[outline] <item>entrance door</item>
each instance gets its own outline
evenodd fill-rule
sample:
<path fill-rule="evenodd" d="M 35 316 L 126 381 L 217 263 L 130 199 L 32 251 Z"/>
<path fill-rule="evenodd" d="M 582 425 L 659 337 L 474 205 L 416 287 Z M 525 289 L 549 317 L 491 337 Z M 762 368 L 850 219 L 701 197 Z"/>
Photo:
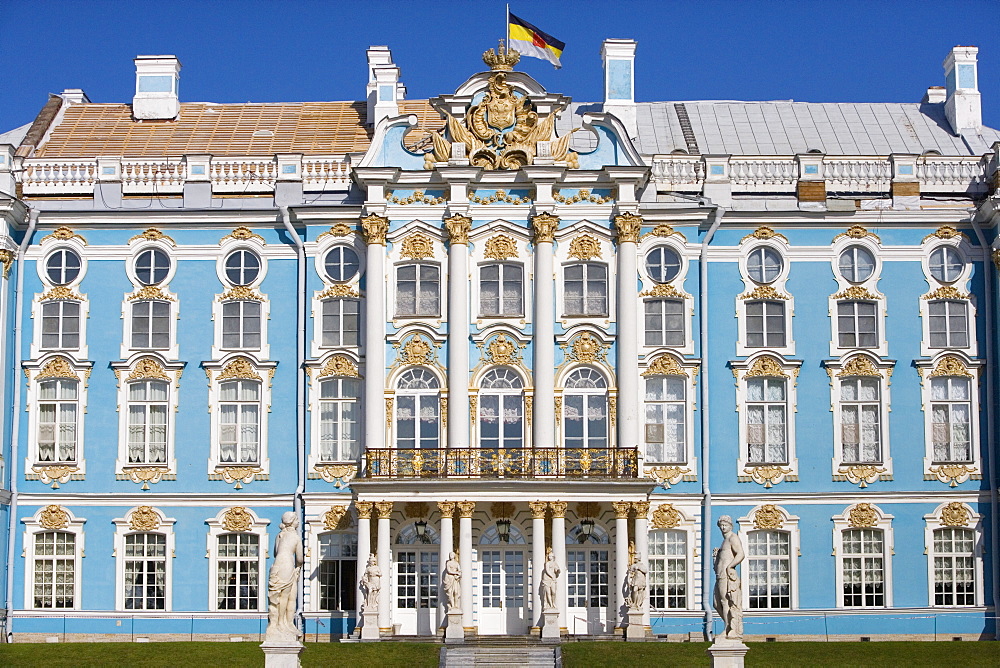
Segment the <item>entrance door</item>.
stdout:
<path fill-rule="evenodd" d="M 524 550 L 518 548 L 480 547 L 479 632 L 484 635 L 520 635 L 526 633 L 528 624 L 525 620 L 526 594 L 526 562 Z"/>
<path fill-rule="evenodd" d="M 400 635 L 434 635 L 438 622 L 437 616 L 438 600 L 438 568 L 439 558 L 437 546 L 424 549 L 397 549 L 396 554 L 395 600 L 396 606 L 393 618 L 394 623 L 400 625 Z"/>
<path fill-rule="evenodd" d="M 609 550 L 607 546 L 596 546 L 592 547 L 575 546 L 567 548 L 567 595 L 568 601 L 567 626 L 570 633 L 591 635 L 608 633 L 608 627 L 610 596 L 610 585 Z"/>

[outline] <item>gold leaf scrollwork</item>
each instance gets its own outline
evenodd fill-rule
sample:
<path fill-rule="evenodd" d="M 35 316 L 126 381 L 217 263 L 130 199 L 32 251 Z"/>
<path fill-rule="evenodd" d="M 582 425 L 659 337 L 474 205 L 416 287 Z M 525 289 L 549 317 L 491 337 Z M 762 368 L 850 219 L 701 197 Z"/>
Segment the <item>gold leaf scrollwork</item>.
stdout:
<path fill-rule="evenodd" d="M 508 519 L 514 516 L 515 512 L 515 507 L 513 503 L 507 502 L 493 502 L 490 507 L 490 516 L 494 519 Z"/>
<path fill-rule="evenodd" d="M 865 300 L 876 301 L 880 299 L 879 295 L 874 294 L 867 289 L 861 286 L 851 286 L 845 290 L 834 295 L 832 299 Z"/>
<path fill-rule="evenodd" d="M 459 213 L 444 220 L 445 226 L 449 234 L 450 243 L 453 245 L 467 245 L 469 241 L 469 234 L 471 230 L 472 219 Z"/>
<path fill-rule="evenodd" d="M 433 247 L 433 243 L 430 238 L 423 234 L 418 232 L 410 235 L 403 240 L 401 250 L 401 255 L 405 258 L 418 260 L 433 257 L 434 253 Z"/>
<path fill-rule="evenodd" d="M 342 526 L 347 515 L 348 506 L 342 505 L 333 505 L 323 514 L 323 523 L 324 529 L 332 531 L 343 528 L 349 528 Z"/>
<path fill-rule="evenodd" d="M 859 225 L 849 227 L 845 232 L 837 234 L 833 239 L 834 244 L 839 239 L 845 237 L 853 239 L 861 239 L 869 236 L 880 242 L 880 238 L 876 234 L 869 231 L 864 227 Z"/>
<path fill-rule="evenodd" d="M 141 288 L 127 297 L 128 301 L 149 300 L 153 300 L 176 301 L 174 297 L 164 292 L 161 286 L 155 285 L 150 285 Z"/>
<path fill-rule="evenodd" d="M 243 226 L 240 226 L 236 228 L 229 234 L 220 239 L 220 245 L 228 239 L 232 238 L 237 240 L 244 241 L 254 239 L 262 244 L 266 243 L 264 239 L 261 235 L 255 233 L 247 227 Z"/>
<path fill-rule="evenodd" d="M 662 223 L 655 226 L 651 234 L 658 237 L 667 237 L 673 235 L 683 236 L 682 233 L 676 230 L 672 226 Z"/>
<path fill-rule="evenodd" d="M 656 358 L 642 374 L 642 376 L 667 375 L 673 375 L 688 376 L 687 372 L 683 369 L 675 358 L 669 355 L 662 355 Z"/>
<path fill-rule="evenodd" d="M 408 502 L 404 504 L 403 512 L 405 517 L 411 519 L 426 519 L 430 513 L 430 508 L 428 503 L 424 502 Z"/>
<path fill-rule="evenodd" d="M 745 467 L 743 471 L 743 475 L 739 477 L 739 482 L 752 482 L 763 485 L 765 489 L 770 488 L 786 479 L 794 479 L 791 468 L 784 467 L 777 465 L 765 465 L 761 466 L 753 466 Z"/>
<path fill-rule="evenodd" d="M 571 361 L 583 363 L 592 363 L 605 360 L 607 352 L 607 347 L 589 332 L 584 332 L 576 336 L 569 348 L 569 352 L 568 356 Z M 560 346 L 565 351 L 567 347 L 565 343 Z"/>
<path fill-rule="evenodd" d="M 857 464 L 839 468 L 835 480 L 845 480 L 853 484 L 857 484 L 860 488 L 864 488 L 880 479 L 889 479 L 887 469 L 871 464 Z"/>
<path fill-rule="evenodd" d="M 476 502 L 472 501 L 460 501 L 455 503 L 458 509 L 460 517 L 467 518 L 471 518 L 475 510 Z"/>
<path fill-rule="evenodd" d="M 531 218 L 531 223 L 534 231 L 535 243 L 552 242 L 560 221 L 560 217 L 544 212 Z"/>
<path fill-rule="evenodd" d="M 615 217 L 614 221 L 617 229 L 619 243 L 634 243 L 638 241 L 643 221 L 641 216 L 629 213 L 625 213 Z"/>
<path fill-rule="evenodd" d="M 970 479 L 981 480 L 982 476 L 978 471 L 977 467 L 971 465 L 959 464 L 942 464 L 944 465 L 931 466 L 925 476 L 925 480 L 932 480 L 936 479 L 943 483 L 947 483 L 951 487 L 956 487 L 957 485 Z"/>
<path fill-rule="evenodd" d="M 336 376 L 359 378 L 359 372 L 357 367 L 351 359 L 343 355 L 334 355 L 327 361 L 318 374 L 319 377 Z"/>
<path fill-rule="evenodd" d="M 357 466 L 354 464 L 345 464 L 341 465 L 316 465 L 313 470 L 323 480 L 328 483 L 334 484 L 335 488 L 340 489 L 347 486 L 357 473 Z"/>
<path fill-rule="evenodd" d="M 965 300 L 969 298 L 969 294 L 961 292 L 952 286 L 943 286 L 921 297 L 925 300 L 937 300 L 941 299 L 954 300 Z"/>
<path fill-rule="evenodd" d="M 175 241 L 158 229 L 153 227 L 146 229 L 143 233 L 133 236 L 127 241 L 130 245 L 133 241 L 140 240 L 146 240 L 151 241 L 164 240 L 168 241 L 171 245 L 176 246 Z"/>
<path fill-rule="evenodd" d="M 228 301 L 263 301 L 264 297 L 256 292 L 248 286 L 234 286 L 224 293 L 219 298 L 219 302 Z"/>
<path fill-rule="evenodd" d="M 652 515 L 652 524 L 655 529 L 671 529 L 675 528 L 681 524 L 682 518 L 681 513 L 671 504 L 660 504 L 654 511 Z"/>
<path fill-rule="evenodd" d="M 162 366 L 155 360 L 149 358 L 145 358 L 138 361 L 133 370 L 126 379 L 126 382 L 142 379 L 156 379 L 169 381 L 170 380 Z"/>
<path fill-rule="evenodd" d="M 774 377 L 787 378 L 788 374 L 784 370 L 780 362 L 777 358 L 765 355 L 757 358 L 744 375 L 744 379 L 759 377 Z"/>
<path fill-rule="evenodd" d="M 958 237 L 965 237 L 966 235 L 958 230 L 954 227 L 949 225 L 943 225 L 934 232 L 924 237 L 921 243 L 923 243 L 930 239 L 935 238 L 945 240 L 952 239 Z"/>
<path fill-rule="evenodd" d="M 417 203 L 421 204 L 436 205 L 440 205 L 447 201 L 447 198 L 442 196 L 428 196 L 423 190 L 416 190 L 410 195 L 403 198 L 396 197 L 393 193 L 389 193 L 386 197 L 387 202 L 404 206 Z"/>
<path fill-rule="evenodd" d="M 69 515 L 67 511 L 59 505 L 52 504 L 47 506 L 40 512 L 39 519 L 39 523 L 43 528 L 51 530 L 58 530 L 68 527 L 69 523 Z"/>
<path fill-rule="evenodd" d="M 941 521 L 943 525 L 956 527 L 961 526 L 968 526 L 971 520 L 971 514 L 967 507 L 963 503 L 955 501 L 950 503 L 941 510 Z"/>
<path fill-rule="evenodd" d="M 243 484 L 248 484 L 254 480 L 257 475 L 263 472 L 262 468 L 250 466 L 220 466 L 215 469 L 215 474 L 220 477 L 228 484 L 233 484 L 236 489 L 242 489 Z"/>
<path fill-rule="evenodd" d="M 568 503 L 564 501 L 549 501 L 549 507 L 552 513 L 553 517 L 565 517 L 566 512 L 568 508 Z"/>
<path fill-rule="evenodd" d="M 328 230 L 320 234 L 316 237 L 316 242 L 327 236 L 335 236 L 339 237 L 351 235 L 354 231 L 352 227 L 345 223 L 337 223 Z"/>
<path fill-rule="evenodd" d="M 696 480 L 696 477 L 689 468 L 677 466 L 659 466 L 647 468 L 647 474 L 657 482 L 661 486 L 668 489 L 682 480 L 687 481 L 691 481 Z"/>
<path fill-rule="evenodd" d="M 594 237 L 588 234 L 577 235 L 571 242 L 569 249 L 569 256 L 578 259 L 585 261 L 602 256 L 602 250 L 600 241 Z"/>
<path fill-rule="evenodd" d="M 516 50 L 507 48 L 504 40 L 500 40 L 497 50 L 490 49 L 484 52 L 482 57 L 484 62 L 494 71 L 510 71 L 519 61 L 521 53 Z"/>
<path fill-rule="evenodd" d="M 67 359 L 63 357 L 55 357 L 43 367 L 36 377 L 36 380 L 40 380 L 52 378 L 67 378 L 79 380 L 79 375 L 75 372 Z"/>
<path fill-rule="evenodd" d="M 128 479 L 137 484 L 141 484 L 141 490 L 149 490 L 149 483 L 155 484 L 170 474 L 168 467 L 129 467 L 124 469 L 123 474 Z"/>
<path fill-rule="evenodd" d="M 80 240 L 85 245 L 87 243 L 83 236 L 74 232 L 71 228 L 65 226 L 61 226 L 41 239 L 39 243 L 44 243 L 47 239 L 52 238 L 62 241 L 66 241 L 75 238 Z"/>
<path fill-rule="evenodd" d="M 756 287 L 753 291 L 740 295 L 738 299 L 745 300 L 788 300 L 790 297 L 786 294 L 778 292 L 773 286 L 767 285 L 762 285 Z"/>
<path fill-rule="evenodd" d="M 45 484 L 51 484 L 52 489 L 58 489 L 60 485 L 68 482 L 79 470 L 79 468 L 71 465 L 50 465 L 46 466 L 32 467 L 32 472 L 36 474 L 41 482 Z"/>
<path fill-rule="evenodd" d="M 468 197 L 471 202 L 483 205 L 487 205 L 495 203 L 505 203 L 517 205 L 530 203 L 530 197 L 526 195 L 523 197 L 509 194 L 506 190 L 498 189 L 492 195 L 484 196 L 477 195 L 474 191 L 469 193 Z"/>
<path fill-rule="evenodd" d="M 528 505 L 533 519 L 543 519 L 545 518 L 548 505 L 546 501 L 529 501 Z"/>
<path fill-rule="evenodd" d="M 490 238 L 486 241 L 484 254 L 487 258 L 499 260 L 505 260 L 519 256 L 517 245 L 515 241 L 509 236 L 501 234 Z"/>
<path fill-rule="evenodd" d="M 44 293 L 39 299 L 40 301 L 55 300 L 71 300 L 82 301 L 84 298 L 70 289 L 64 286 L 57 286 Z"/>
<path fill-rule="evenodd" d="M 851 508 L 848 514 L 848 523 L 851 528 L 867 528 L 874 527 L 878 521 L 878 512 L 868 503 L 858 503 Z"/>
<path fill-rule="evenodd" d="M 754 515 L 754 529 L 774 530 L 782 528 L 784 522 L 784 518 L 780 510 L 773 504 L 766 504 L 758 508 Z"/>
<path fill-rule="evenodd" d="M 249 359 L 243 357 L 239 357 L 229 362 L 216 379 L 220 382 L 226 380 L 235 379 L 262 380 Z"/>
<path fill-rule="evenodd" d="M 366 243 L 369 245 L 385 245 L 389 226 L 389 222 L 388 218 L 375 214 L 371 214 L 360 219 Z"/>
<path fill-rule="evenodd" d="M 317 294 L 317 299 L 321 300 L 335 298 L 355 298 L 360 297 L 360 293 L 349 284 L 334 284 L 327 288 L 318 295 Z"/>
<path fill-rule="evenodd" d="M 641 297 L 676 298 L 685 299 L 691 296 L 679 290 L 672 284 L 656 284 L 653 288 L 641 292 L 639 296 Z"/>
<path fill-rule="evenodd" d="M 412 364 L 416 365 L 429 364 L 433 363 L 433 349 L 432 345 L 419 335 L 413 334 L 402 347 L 402 352 L 400 364 Z"/>
<path fill-rule="evenodd" d="M 557 190 L 553 195 L 554 200 L 562 204 L 571 205 L 580 202 L 599 204 L 604 204 L 610 202 L 614 199 L 612 195 L 603 196 L 594 194 L 588 189 L 580 189 L 577 194 L 569 197 L 564 196 Z"/>
<path fill-rule="evenodd" d="M 839 377 L 858 376 L 882 377 L 882 373 L 868 357 L 861 355 L 856 355 L 847 361 L 836 375 Z"/>
<path fill-rule="evenodd" d="M 934 369 L 929 375 L 930 378 L 945 376 L 954 376 L 970 378 L 974 377 L 965 364 L 960 358 L 952 355 L 947 355 L 938 362 Z"/>
<path fill-rule="evenodd" d="M 158 514 L 152 507 L 143 505 L 135 509 L 131 514 L 129 520 L 129 528 L 133 531 L 154 531 L 160 527 L 160 519 Z"/>
<path fill-rule="evenodd" d="M 226 531 L 235 532 L 245 532 L 249 530 L 254 522 L 253 517 L 245 507 L 239 506 L 235 506 L 228 509 L 223 516 L 222 526 Z"/>
<path fill-rule="evenodd" d="M 506 335 L 501 333 L 496 336 L 486 347 L 487 355 L 490 364 L 495 365 L 514 365 L 519 364 L 521 360 L 518 350 L 518 345 Z"/>
<path fill-rule="evenodd" d="M 775 232 L 772 228 L 765 226 L 760 226 L 752 233 L 742 238 L 740 244 L 749 239 L 766 240 L 776 238 L 783 240 L 785 243 L 789 243 L 787 237 L 782 234 Z"/>
<path fill-rule="evenodd" d="M 9 273 L 14 261 L 14 254 L 11 250 L 5 249 L 0 249 L 0 262 L 3 266 L 3 278 L 5 279 L 9 277 Z"/>
<path fill-rule="evenodd" d="M 436 503 L 441 516 L 449 518 L 453 516 L 455 509 L 455 503 L 448 501 L 440 501 Z"/>

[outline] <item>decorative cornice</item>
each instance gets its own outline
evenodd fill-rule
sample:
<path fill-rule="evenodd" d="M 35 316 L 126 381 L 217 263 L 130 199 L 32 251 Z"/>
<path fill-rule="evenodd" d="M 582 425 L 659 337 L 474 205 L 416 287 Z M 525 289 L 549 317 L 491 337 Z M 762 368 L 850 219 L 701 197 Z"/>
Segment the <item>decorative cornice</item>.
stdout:
<path fill-rule="evenodd" d="M 129 528 L 133 531 L 154 531 L 158 529 L 160 525 L 160 519 L 158 513 L 150 506 L 143 505 L 135 509 L 131 514 L 129 520 Z"/>
<path fill-rule="evenodd" d="M 534 233 L 534 237 L 535 243 L 553 242 L 555 233 L 559 225 L 560 217 L 544 212 L 531 218 L 531 222 Z"/>
<path fill-rule="evenodd" d="M 832 296 L 832 299 L 861 300 L 877 301 L 882 297 L 861 286 L 851 286 L 843 291 Z"/>
<path fill-rule="evenodd" d="M 220 382 L 233 379 L 245 379 L 261 381 L 261 377 L 250 360 L 244 357 L 239 357 L 229 362 L 216 379 Z"/>
<path fill-rule="evenodd" d="M 246 532 L 250 529 L 254 522 L 253 517 L 245 507 L 240 506 L 236 506 L 230 508 L 224 513 L 222 523 L 223 528 L 227 531 L 234 532 Z"/>
<path fill-rule="evenodd" d="M 923 295 L 922 299 L 927 300 L 965 300 L 969 299 L 970 294 L 961 292 L 952 286 L 942 286 L 927 294 Z"/>
<path fill-rule="evenodd" d="M 50 238 L 62 241 L 66 241 L 72 239 L 79 239 L 85 246 L 87 243 L 85 238 L 79 234 L 75 233 L 71 228 L 65 226 L 61 226 L 41 239 L 39 243 L 43 243 Z"/>
<path fill-rule="evenodd" d="M 965 239 L 968 239 L 967 235 L 950 225 L 943 225 L 934 232 L 926 236 L 922 239 L 922 243 L 934 238 L 945 240 L 952 239 L 958 237 Z"/>
<path fill-rule="evenodd" d="M 676 375 L 688 377 L 688 373 L 684 369 L 674 357 L 668 354 L 664 354 L 654 360 L 642 374 L 642 376 L 667 375 Z"/>
<path fill-rule="evenodd" d="M 846 237 L 853 239 L 862 239 L 866 237 L 873 237 L 877 242 L 881 243 L 880 237 L 876 234 L 867 230 L 864 226 L 856 225 L 848 228 L 846 232 L 839 233 L 833 238 L 832 243 L 834 243 L 841 238 Z"/>
<path fill-rule="evenodd" d="M 467 245 L 469 241 L 469 234 L 471 230 L 472 219 L 459 213 L 444 220 L 444 224 L 449 234 L 449 240 L 452 245 Z"/>
<path fill-rule="evenodd" d="M 505 203 L 518 205 L 530 203 L 531 199 L 527 196 L 521 197 L 511 195 L 501 189 L 495 191 L 493 195 L 484 197 L 477 196 L 474 191 L 468 194 L 469 201 L 477 204 L 486 205 L 497 203 Z"/>
<path fill-rule="evenodd" d="M 882 372 L 869 358 L 863 355 L 856 355 L 847 361 L 836 375 L 837 377 L 858 376 L 882 377 Z"/>
<path fill-rule="evenodd" d="M 148 358 L 142 358 L 135 366 L 133 370 L 126 379 L 126 382 L 142 379 L 159 379 L 167 381 L 170 380 L 164 369 L 156 360 Z"/>
<path fill-rule="evenodd" d="M 667 283 L 654 285 L 651 289 L 640 292 L 639 297 L 677 298 L 684 299 L 690 298 L 690 295 L 679 290 L 672 284 Z"/>
<path fill-rule="evenodd" d="M 385 217 L 375 214 L 371 214 L 360 219 L 360 221 L 367 245 L 385 245 L 389 226 L 389 219 Z"/>
<path fill-rule="evenodd" d="M 507 235 L 500 234 L 492 237 L 486 241 L 484 254 L 487 258 L 499 260 L 504 260 L 512 258 L 519 257 L 518 247 L 514 239 Z"/>
<path fill-rule="evenodd" d="M 424 190 L 415 190 L 410 196 L 403 198 L 396 197 L 393 193 L 388 193 L 385 200 L 389 203 L 405 206 L 412 204 L 418 204 L 439 205 L 446 202 L 448 198 L 441 196 L 439 197 L 427 196 Z"/>
<path fill-rule="evenodd" d="M 958 357 L 951 355 L 947 355 L 938 362 L 933 371 L 929 374 L 929 378 L 945 376 L 956 376 L 960 377 L 973 378 L 974 374 L 970 372 L 965 363 Z"/>
<path fill-rule="evenodd" d="M 761 285 L 756 287 L 753 291 L 740 295 L 738 299 L 745 300 L 786 300 L 791 299 L 789 295 L 777 291 L 773 286 L 767 285 Z"/>
<path fill-rule="evenodd" d="M 147 229 L 142 233 L 134 236 L 127 241 L 130 245 L 133 241 L 140 240 L 156 241 L 161 240 L 168 241 L 172 246 L 176 246 L 176 242 L 171 237 L 164 234 L 163 232 L 156 228 L 151 227 Z"/>
<path fill-rule="evenodd" d="M 772 228 L 765 226 L 760 226 L 752 233 L 742 238 L 740 242 L 741 244 L 749 239 L 766 240 L 774 238 L 779 238 L 788 244 L 788 239 L 783 234 L 775 232 Z"/>
<path fill-rule="evenodd" d="M 744 375 L 744 379 L 759 377 L 772 377 L 787 378 L 788 375 L 783 368 L 780 361 L 776 358 L 771 356 L 761 356 L 756 359 Z"/>
<path fill-rule="evenodd" d="M 247 227 L 243 226 L 238 226 L 231 233 L 226 235 L 220 239 L 219 244 L 222 245 L 226 240 L 231 238 L 242 241 L 253 239 L 259 241 L 262 245 L 266 244 L 264 238 L 260 235 L 255 233 Z"/>
<path fill-rule="evenodd" d="M 597 195 L 593 194 L 589 189 L 580 189 L 577 194 L 569 197 L 564 197 L 558 189 L 553 194 L 553 200 L 562 204 L 571 205 L 580 202 L 584 202 L 598 204 L 604 204 L 613 201 L 614 197 L 610 194 L 606 196 Z"/>
<path fill-rule="evenodd" d="M 600 241 L 594 237 L 588 234 L 577 235 L 570 243 L 568 256 L 584 261 L 590 260 L 597 257 L 601 257 L 602 253 L 602 249 Z"/>
<path fill-rule="evenodd" d="M 416 232 L 408 236 L 402 241 L 401 252 L 401 256 L 405 258 L 419 260 L 428 258 L 434 256 L 433 243 L 430 238 L 420 232 Z"/>

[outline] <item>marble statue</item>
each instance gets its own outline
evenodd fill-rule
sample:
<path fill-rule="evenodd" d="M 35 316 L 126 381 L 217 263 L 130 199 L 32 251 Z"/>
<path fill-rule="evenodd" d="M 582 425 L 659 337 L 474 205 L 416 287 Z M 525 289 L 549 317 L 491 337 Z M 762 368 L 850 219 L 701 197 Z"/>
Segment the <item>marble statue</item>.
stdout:
<path fill-rule="evenodd" d="M 557 609 L 557 581 L 562 569 L 556 562 L 555 557 L 551 548 L 549 548 L 546 561 L 542 573 L 540 587 L 541 602 L 543 611 L 553 611 Z"/>
<path fill-rule="evenodd" d="M 455 552 L 451 552 L 445 566 L 443 578 L 443 585 L 446 601 L 446 608 L 448 612 L 452 612 L 461 610 L 461 582 L 462 574 L 461 567 Z"/>
<path fill-rule="evenodd" d="M 628 579 L 629 591 L 628 606 L 631 611 L 641 611 L 645 604 L 648 582 L 647 575 L 648 569 L 645 563 L 641 559 L 637 559 L 628 569 Z"/>
<path fill-rule="evenodd" d="M 303 544 L 298 530 L 299 522 L 296 512 L 285 512 L 282 516 L 279 534 L 275 540 L 274 559 L 269 572 L 268 585 L 268 624 L 265 635 L 265 641 L 297 641 L 302 637 L 295 624 L 295 618 L 299 576 L 303 562 Z"/>
<path fill-rule="evenodd" d="M 375 554 L 371 554 L 368 559 L 367 566 L 361 581 L 362 586 L 365 591 L 364 612 L 374 612 L 378 610 L 382 573 L 377 564 L 377 559 Z"/>
<path fill-rule="evenodd" d="M 717 521 L 724 538 L 722 546 L 713 550 L 713 555 L 715 562 L 716 584 L 714 596 L 714 607 L 725 624 L 725 639 L 742 639 L 743 633 L 742 593 L 740 580 L 736 568 L 745 558 L 743 547 L 737 535 L 733 530 L 733 523 L 730 516 L 724 515 Z"/>

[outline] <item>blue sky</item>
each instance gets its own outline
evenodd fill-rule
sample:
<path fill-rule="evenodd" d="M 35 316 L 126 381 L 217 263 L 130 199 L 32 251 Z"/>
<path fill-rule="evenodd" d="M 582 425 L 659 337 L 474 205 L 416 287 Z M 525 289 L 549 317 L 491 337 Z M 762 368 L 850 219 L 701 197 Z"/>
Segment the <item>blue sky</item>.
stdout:
<path fill-rule="evenodd" d="M 424 98 L 453 90 L 472 73 L 484 69 L 479 56 L 504 34 L 504 3 L 491 0 L 382 2 L 300 0 L 272 1 L 199 0 L 0 0 L 4 28 L 0 51 L 0 132 L 31 122 L 50 92 L 82 87 L 94 102 L 130 102 L 134 84 L 133 57 L 138 54 L 177 54 L 183 63 L 180 91 L 182 101 L 254 102 L 362 99 L 366 82 L 365 49 L 374 43 L 390 46 L 411 98 Z M 941 62 L 953 45 L 979 45 L 984 123 L 1000 127 L 1000 2 L 996 0 L 823 1 L 661 2 L 630 0 L 514 1 L 513 2 L 510 10 L 567 44 L 561 71 L 540 60 L 524 59 L 520 66 L 549 89 L 585 102 L 602 99 L 601 40 L 611 36 L 637 39 L 636 92 L 639 100 L 683 100 L 702 99 L 918 102 L 928 86 L 945 84 Z"/>

